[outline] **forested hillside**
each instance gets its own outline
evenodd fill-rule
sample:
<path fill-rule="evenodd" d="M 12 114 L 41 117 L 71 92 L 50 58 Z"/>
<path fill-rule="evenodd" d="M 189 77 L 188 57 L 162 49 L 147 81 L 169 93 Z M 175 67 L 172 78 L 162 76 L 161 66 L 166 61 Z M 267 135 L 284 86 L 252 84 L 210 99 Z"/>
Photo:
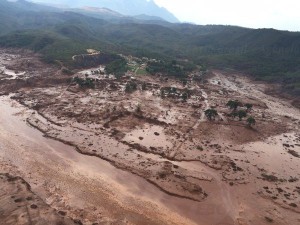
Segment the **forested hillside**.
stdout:
<path fill-rule="evenodd" d="M 280 82 L 289 93 L 300 95 L 300 33 L 274 30 L 275 29 L 249 29 L 240 27 L 213 25 L 203 26 L 187 24 L 175 24 L 157 20 L 144 22 L 136 17 L 124 20 L 101 17 L 101 13 L 97 14 L 97 18 L 73 12 L 64 12 L 55 8 L 50 8 L 23 1 L 15 3 L 0 0 L 0 45 L 6 47 L 24 47 L 42 53 L 47 61 L 61 60 L 67 63 L 71 63 L 71 55 L 83 53 L 86 48 L 94 48 L 105 51 L 166 59 L 187 59 L 195 64 L 206 65 L 213 68 L 228 68 L 242 71 L 262 80 Z"/>

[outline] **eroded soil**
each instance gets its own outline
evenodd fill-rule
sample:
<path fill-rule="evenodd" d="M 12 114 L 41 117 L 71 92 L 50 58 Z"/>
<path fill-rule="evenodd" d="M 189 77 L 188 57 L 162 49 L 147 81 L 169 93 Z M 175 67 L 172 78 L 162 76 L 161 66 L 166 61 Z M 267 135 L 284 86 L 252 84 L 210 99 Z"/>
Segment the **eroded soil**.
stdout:
<path fill-rule="evenodd" d="M 171 79 L 166 80 L 158 76 L 138 76 L 134 78 L 126 77 L 120 80 L 101 74 L 93 75 L 87 71 L 73 75 L 64 74 L 61 69 L 44 65 L 32 53 L 9 50 L 1 50 L 1 67 L 9 68 L 10 74 L 3 72 L 0 79 L 1 92 L 11 94 L 1 98 L 0 164 L 3 172 L 22 177 L 32 187 L 32 191 L 56 211 L 61 211 L 61 217 L 85 224 L 209 224 L 217 225 L 232 224 L 296 224 L 300 222 L 300 130 L 300 111 L 292 106 L 288 101 L 265 94 L 266 84 L 255 83 L 237 74 L 226 74 L 221 71 L 215 71 L 208 77 L 202 77 L 196 73 L 191 75 L 186 85 L 179 81 Z M 256 119 L 256 126 L 248 127 L 246 121 L 232 118 L 226 104 L 231 99 L 238 100 L 243 103 L 251 103 L 254 108 L 247 113 Z M 71 80 L 73 76 L 85 77 L 87 72 L 95 81 L 95 88 L 91 89 L 81 87 Z M 209 108 L 217 108 L 218 114 L 215 121 L 208 121 L 203 112 Z M 131 93 L 125 92 L 127 82 L 136 82 L 138 89 Z M 182 98 L 184 93 L 189 93 L 187 100 Z M 35 62 L 26 67 L 26 63 Z"/>
<path fill-rule="evenodd" d="M 12 176 L 8 174 L 0 174 L 0 200 L 1 224 L 36 224 L 40 225 L 49 224 L 62 224 L 60 225 L 75 224 L 70 219 L 64 218 L 65 212 L 61 211 L 56 211 L 43 202 L 43 200 L 37 196 L 32 192 L 29 184 L 25 182 L 22 178 Z"/>

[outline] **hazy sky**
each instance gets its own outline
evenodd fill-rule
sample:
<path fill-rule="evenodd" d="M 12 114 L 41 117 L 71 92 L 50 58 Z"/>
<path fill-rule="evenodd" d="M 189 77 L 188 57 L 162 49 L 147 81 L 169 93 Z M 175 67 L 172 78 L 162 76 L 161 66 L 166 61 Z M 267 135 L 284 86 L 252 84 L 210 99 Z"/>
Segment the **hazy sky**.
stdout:
<path fill-rule="evenodd" d="M 166 8 L 176 16 L 181 21 L 193 22 L 199 24 L 215 24 L 236 25 L 253 28 L 274 28 L 283 30 L 300 31 L 300 0 L 154 0 L 157 4 Z"/>

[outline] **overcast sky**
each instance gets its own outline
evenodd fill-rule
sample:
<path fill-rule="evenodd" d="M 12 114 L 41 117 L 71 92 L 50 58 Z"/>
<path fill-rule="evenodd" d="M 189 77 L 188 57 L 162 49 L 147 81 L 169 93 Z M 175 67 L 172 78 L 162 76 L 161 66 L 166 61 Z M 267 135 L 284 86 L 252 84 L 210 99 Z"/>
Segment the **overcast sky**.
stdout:
<path fill-rule="evenodd" d="M 193 22 L 199 24 L 215 24 L 236 25 L 253 28 L 271 28 L 294 31 L 300 31 L 300 0 L 154 0 L 158 5 L 166 8 L 176 16 L 180 21 Z"/>

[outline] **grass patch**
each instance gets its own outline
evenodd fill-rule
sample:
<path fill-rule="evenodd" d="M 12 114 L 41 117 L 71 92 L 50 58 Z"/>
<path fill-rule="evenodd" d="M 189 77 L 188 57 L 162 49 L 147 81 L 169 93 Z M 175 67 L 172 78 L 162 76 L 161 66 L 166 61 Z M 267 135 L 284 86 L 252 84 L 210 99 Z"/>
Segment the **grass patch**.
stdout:
<path fill-rule="evenodd" d="M 144 69 L 139 68 L 136 73 L 136 75 L 146 75 L 149 73 Z"/>

